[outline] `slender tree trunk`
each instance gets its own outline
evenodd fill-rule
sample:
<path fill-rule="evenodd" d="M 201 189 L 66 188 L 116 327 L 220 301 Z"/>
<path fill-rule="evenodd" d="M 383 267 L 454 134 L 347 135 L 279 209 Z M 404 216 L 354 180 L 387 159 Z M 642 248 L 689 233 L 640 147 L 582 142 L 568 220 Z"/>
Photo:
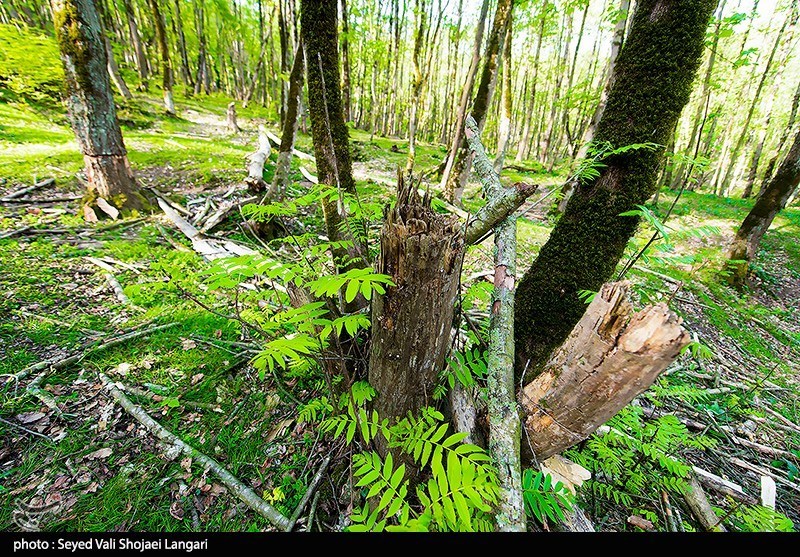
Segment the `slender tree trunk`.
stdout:
<path fill-rule="evenodd" d="M 554 348 L 563 342 L 587 307 L 577 294 L 582 290 L 596 290 L 611 277 L 638 222 L 638 218 L 618 216 L 644 203 L 654 193 L 663 148 L 632 150 L 606 159 L 598 177 L 579 184 L 563 215 L 519 285 L 516 298 L 515 329 L 518 373 L 531 377 L 540 369 Z M 617 59 L 614 80 L 603 115 L 597 129 L 597 139 L 618 147 L 647 142 L 665 145 L 690 95 L 692 83 L 699 64 L 707 25 L 717 0 L 640 0 L 627 41 Z M 674 63 L 663 64 L 665 56 Z"/>
<path fill-rule="evenodd" d="M 147 204 L 140 194 L 130 166 L 116 114 L 107 68 L 107 55 L 98 17 L 92 0 L 51 0 L 56 37 L 64 66 L 67 98 L 66 103 L 71 125 L 84 158 L 89 192 L 85 199 L 88 211 L 92 211 L 89 205 L 101 198 L 118 209 L 143 209 Z"/>
<path fill-rule="evenodd" d="M 210 74 L 208 60 L 208 54 L 205 30 L 205 19 L 204 0 L 195 0 L 195 19 L 196 31 L 198 39 L 198 53 L 197 70 L 194 89 L 194 94 L 198 95 L 203 89 L 207 95 L 210 93 Z"/>
<path fill-rule="evenodd" d="M 529 109 L 526 116 L 522 134 L 522 139 L 518 148 L 515 161 L 519 163 L 530 156 L 531 140 L 536 103 L 536 94 L 538 82 L 538 77 L 540 57 L 542 42 L 545 31 L 546 19 L 549 2 L 545 2 L 539 16 L 540 20 L 534 59 L 533 64 L 533 73 L 531 81 L 531 88 Z"/>
<path fill-rule="evenodd" d="M 494 162 L 494 170 L 498 175 L 501 173 L 511 134 L 512 118 L 512 99 L 513 95 L 512 84 L 512 68 L 511 64 L 512 38 L 512 30 L 513 18 L 510 14 L 509 18 L 503 51 L 502 74 L 503 78 L 502 87 L 501 107 L 502 111 L 500 117 L 498 135 L 498 149 L 497 156 Z"/>
<path fill-rule="evenodd" d="M 349 39 L 349 19 L 347 5 L 347 0 L 340 0 L 342 15 L 342 80 L 344 117 L 346 122 L 352 120 L 351 97 L 351 75 Z"/>
<path fill-rule="evenodd" d="M 271 188 L 269 192 L 270 197 L 282 196 L 285 191 L 289 181 L 289 174 L 293 150 L 299 122 L 299 108 L 303 86 L 303 74 L 305 70 L 303 46 L 301 42 L 297 47 L 289 81 L 290 85 L 286 117 L 284 118 L 281 142 Z"/>
<path fill-rule="evenodd" d="M 723 178 L 721 184 L 721 191 L 726 191 L 730 184 L 733 174 L 733 170 L 737 166 L 739 155 L 749 132 L 749 128 L 752 117 L 759 102 L 762 90 L 770 72 L 774 58 L 779 46 L 784 31 L 791 17 L 787 17 L 784 22 L 777 35 L 765 67 L 760 79 L 753 98 L 743 124 L 742 130 L 731 152 L 730 158 Z"/>
<path fill-rule="evenodd" d="M 417 22 L 414 44 L 413 57 L 413 75 L 411 89 L 409 124 L 409 140 L 406 172 L 410 174 L 413 170 L 416 153 L 416 133 L 419 107 L 424 81 L 424 71 L 422 67 L 423 62 L 422 57 L 423 44 L 427 23 L 427 16 L 424 0 L 416 0 L 415 11 Z"/>
<path fill-rule="evenodd" d="M 463 139 L 464 122 L 466 118 L 475 78 L 480 60 L 480 54 L 482 41 L 489 4 L 489 0 L 484 0 L 480 12 L 473 49 L 471 62 L 462 91 L 451 144 L 441 182 L 441 189 L 446 191 L 452 174 L 454 165 Z"/>
<path fill-rule="evenodd" d="M 108 60 L 108 65 L 107 67 L 109 75 L 115 86 L 123 97 L 127 100 L 133 99 L 133 97 L 119 71 L 119 69 L 115 60 L 111 43 L 108 37 L 104 35 L 104 43 L 106 48 Z"/>
<path fill-rule="evenodd" d="M 513 0 L 498 0 L 491 32 L 488 39 L 481 79 L 472 104 L 471 114 L 476 121 L 480 131 L 482 131 L 493 95 L 500 58 L 507 27 L 511 16 Z M 462 135 L 456 155 L 445 189 L 445 197 L 457 206 L 461 205 L 461 198 L 469 175 L 472 162 L 472 156 Z"/>
<path fill-rule="evenodd" d="M 148 80 L 149 76 L 147 60 L 135 16 L 131 0 L 123 0 L 123 3 L 127 18 L 131 40 L 136 54 L 136 64 L 140 79 L 140 89 L 145 92 L 148 88 Z"/>
<path fill-rule="evenodd" d="M 789 137 L 794 126 L 800 105 L 800 81 L 799 81 L 793 97 L 788 123 L 785 130 L 782 134 L 775 151 L 775 155 L 771 158 L 765 171 L 760 191 L 764 191 L 768 183 L 772 177 L 773 172 L 778 159 Z"/>
<path fill-rule="evenodd" d="M 798 131 L 794 139 L 793 145 L 775 175 L 759 197 L 737 232 L 728 254 L 731 270 L 728 280 L 732 285 L 741 286 L 745 283 L 749 265 L 755 257 L 762 239 L 772 223 L 776 215 L 785 207 L 787 202 L 800 183 L 800 131 Z"/>
<path fill-rule="evenodd" d="M 176 114 L 172 90 L 173 82 L 173 77 L 168 44 L 166 33 L 165 22 L 159 6 L 158 0 L 148 0 L 153 15 L 156 38 L 158 44 L 162 62 L 162 84 L 166 114 L 172 115 Z"/>
<path fill-rule="evenodd" d="M 185 35 L 183 29 L 183 23 L 180 6 L 183 0 L 174 0 L 175 10 L 175 19 L 173 19 L 178 40 L 178 45 L 181 58 L 182 72 L 188 91 L 194 90 L 194 81 L 192 78 L 186 44 Z"/>

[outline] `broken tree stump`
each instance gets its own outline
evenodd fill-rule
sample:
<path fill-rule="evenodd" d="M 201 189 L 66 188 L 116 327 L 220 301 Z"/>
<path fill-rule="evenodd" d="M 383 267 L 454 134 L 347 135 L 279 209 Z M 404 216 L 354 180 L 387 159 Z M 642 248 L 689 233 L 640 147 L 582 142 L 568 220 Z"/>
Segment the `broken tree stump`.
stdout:
<path fill-rule="evenodd" d="M 228 129 L 232 132 L 237 133 L 242 131 L 238 125 L 235 102 L 231 101 L 228 105 L 227 110 L 227 125 Z"/>
<path fill-rule="evenodd" d="M 450 346 L 450 334 L 464 251 L 462 225 L 455 217 L 436 213 L 430 206 L 430 196 L 420 197 L 411 179 L 399 174 L 397 203 L 387 213 L 380 237 L 380 253 L 375 271 L 391 276 L 395 286 L 387 287 L 385 294 L 374 296 L 372 307 L 372 334 L 369 367 L 369 382 L 379 393 L 372 406 L 382 418 L 403 418 L 409 411 L 416 415 L 421 408 L 431 403 L 439 372 L 444 368 L 445 358 Z M 385 443 L 378 449 L 385 455 Z"/>
<path fill-rule="evenodd" d="M 628 299 L 629 281 L 605 283 L 563 345 L 556 350 L 540 375 L 525 386 L 519 394 L 519 400 L 525 414 L 524 423 L 535 456 L 541 460 L 558 453 L 583 440 L 653 383 L 658 376 L 679 354 L 690 338 L 681 325 L 681 319 L 662 303 L 647 307 L 631 317 L 632 308 Z"/>

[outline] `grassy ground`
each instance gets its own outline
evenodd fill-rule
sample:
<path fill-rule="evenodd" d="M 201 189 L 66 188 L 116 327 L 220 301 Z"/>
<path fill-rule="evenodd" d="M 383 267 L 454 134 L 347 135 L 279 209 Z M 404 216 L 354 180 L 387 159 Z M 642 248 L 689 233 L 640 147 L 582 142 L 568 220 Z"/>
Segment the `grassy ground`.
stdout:
<path fill-rule="evenodd" d="M 52 203 L 5 203 L 0 210 L 0 233 L 30 225 L 34 229 L 0 241 L 0 373 L 10 375 L 35 362 L 76 353 L 88 342 L 140 327 L 171 323 L 175 326 L 90 356 L 47 377 L 44 386 L 66 412 L 63 418 L 24 391 L 25 382 L 8 384 L 3 392 L 0 455 L 0 529 L 16 529 L 21 505 L 40 508 L 57 502 L 56 510 L 33 515 L 40 527 L 51 530 L 264 530 L 271 526 L 231 496 L 213 475 L 189 460 L 175 457 L 101 392 L 98 372 L 151 393 L 151 397 L 132 397 L 169 429 L 222 464 L 286 514 L 292 513 L 327 450 L 324 439 L 312 425 L 297 422 L 298 400 L 308 400 L 320 388 L 315 382 L 292 376 L 259 378 L 247 362 L 252 355 L 237 344 L 248 337 L 237 322 L 201 309 L 197 301 L 214 307 L 219 295 L 198 288 L 195 301 L 163 290 L 128 289 L 132 305 L 122 305 L 106 282 L 104 272 L 86 257 L 106 257 L 123 287 L 163 280 L 165 268 L 194 272 L 208 267 L 196 253 L 173 246 L 190 244 L 157 215 L 118 226 L 86 225 L 77 214 L 77 202 Z M 758 494 L 758 479 L 734 468 L 726 459 L 731 452 L 767 467 L 796 486 L 797 455 L 783 460 L 727 444 L 725 425 L 748 428 L 750 440 L 797 452 L 800 434 L 775 427 L 758 403 L 764 403 L 797 424 L 800 420 L 796 399 L 800 343 L 800 247 L 800 210 L 790 208 L 777 218 L 756 261 L 754 285 L 742 294 L 721 285 L 720 272 L 726 241 L 747 212 L 751 202 L 685 192 L 667 224 L 673 229 L 668 240 L 656 242 L 630 272 L 638 304 L 670 301 L 705 352 L 685 355 L 660 382 L 651 401 L 710 424 L 704 434 L 726 445 L 726 451 L 686 448 L 681 457 L 742 483 L 748 492 Z M 170 194 L 174 201 L 188 205 L 241 183 L 248 153 L 255 150 L 256 126 L 263 122 L 277 131 L 257 104 L 238 111 L 243 133 L 233 135 L 223 128 L 227 97 L 178 98 L 180 117 L 164 118 L 156 98 L 138 96 L 119 111 L 130 159 L 140 181 Z M 62 114 L 19 103 L 0 103 L 0 189 L 3 194 L 46 177 L 55 177 L 56 185 L 31 197 L 37 199 L 80 193 L 81 158 Z M 396 166 L 405 162 L 406 143 L 351 130 L 359 191 L 366 203 L 389 200 Z M 546 240 L 552 225 L 545 203 L 519 220 L 519 262 L 524 270 Z M 624 521 L 631 510 L 592 499 L 593 517 L 607 529 L 634 529 Z M 469 249 L 464 276 L 490 269 L 491 243 Z M 800 519 L 797 492 L 778 484 L 778 509 L 796 522 Z M 422 170 L 435 166 L 444 154 L 443 147 L 421 144 L 417 163 Z M 215 233 L 261 248 L 231 219 Z M 513 172 L 503 178 L 556 183 L 561 177 Z M 306 232 L 323 233 L 315 208 L 302 220 Z M 741 385 L 703 397 L 694 392 L 721 385 L 720 381 Z M 632 256 L 653 231 L 644 226 L 629 248 Z M 467 208 L 474 209 L 480 202 L 475 183 L 467 191 Z M 721 515 L 731 510 L 732 501 L 713 496 Z M 330 485 L 346 485 L 347 473 L 337 469 Z M 665 191 L 656 213 L 663 214 L 674 193 Z M 301 134 L 297 148 L 310 152 L 310 137 Z M 342 510 L 333 503 L 320 503 L 330 517 Z M 642 502 L 644 517 L 657 511 L 656 503 Z M 485 310 L 485 287 L 475 309 Z M 294 160 L 294 178 L 301 179 Z"/>

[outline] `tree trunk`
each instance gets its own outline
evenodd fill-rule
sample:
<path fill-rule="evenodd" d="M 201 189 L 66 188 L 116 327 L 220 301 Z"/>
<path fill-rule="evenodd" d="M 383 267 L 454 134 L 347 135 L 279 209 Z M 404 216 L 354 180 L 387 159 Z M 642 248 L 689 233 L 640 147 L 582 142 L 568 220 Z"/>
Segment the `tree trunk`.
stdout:
<path fill-rule="evenodd" d="M 108 61 L 107 69 L 110 77 L 116 87 L 125 100 L 129 100 L 133 98 L 131 93 L 121 75 L 115 60 L 111 43 L 108 37 L 104 35 L 104 43 L 106 48 Z"/>
<path fill-rule="evenodd" d="M 153 14 L 156 37 L 162 61 L 162 84 L 166 114 L 171 115 L 176 115 L 172 89 L 173 83 L 173 77 L 164 19 L 159 6 L 158 0 L 148 0 Z"/>
<path fill-rule="evenodd" d="M 481 79 L 472 104 L 471 114 L 477 123 L 480 131 L 482 131 L 491 102 L 494 90 L 499 63 L 499 59 L 511 14 L 513 4 L 512 0 L 498 0 L 491 33 L 488 39 Z M 454 162 L 445 187 L 445 197 L 457 206 L 461 206 L 461 198 L 469 175 L 472 162 L 472 156 L 469 152 L 462 132 L 462 138 L 457 150 Z"/>
<path fill-rule="evenodd" d="M 727 191 L 732 178 L 734 169 L 737 165 L 739 155 L 749 132 L 749 128 L 751 120 L 759 101 L 765 83 L 770 73 L 771 66 L 780 43 L 783 33 L 791 17 L 787 17 L 777 35 L 764 70 L 760 79 L 753 98 L 743 124 L 742 130 L 734 146 L 730 156 L 730 160 L 721 183 L 720 191 Z"/>
<path fill-rule="evenodd" d="M 441 189 L 446 191 L 459 149 L 463 141 L 463 131 L 469 103 L 480 59 L 480 51 L 489 4 L 489 0 L 484 0 L 482 6 L 478 21 L 471 62 L 462 91 L 451 144 L 441 182 Z"/>
<path fill-rule="evenodd" d="M 343 104 L 344 118 L 346 122 L 351 121 L 352 117 L 351 102 L 351 73 L 349 49 L 349 21 L 347 5 L 347 0 L 340 0 L 342 15 L 342 76 Z"/>
<path fill-rule="evenodd" d="M 779 141 L 774 155 L 770 160 L 764 174 L 760 191 L 764 191 L 772 176 L 776 164 L 790 135 L 795 123 L 798 111 L 800 107 L 800 82 L 799 80 L 793 98 L 788 123 Z"/>
<path fill-rule="evenodd" d="M 614 83 L 616 62 L 624 41 L 630 6 L 630 0 L 620 0 L 619 13 L 613 36 L 611 52 L 608 64 L 606 84 L 603 88 L 600 99 L 584 136 L 581 140 L 581 145 L 575 158 L 578 162 L 586 157 L 590 145 L 593 140 L 608 99 L 608 95 Z M 557 207 L 557 212 L 562 215 L 577 185 L 576 180 L 572 179 L 566 183 L 562 192 L 562 196 Z"/>
<path fill-rule="evenodd" d="M 258 193 L 264 191 L 267 185 L 263 178 L 264 165 L 271 153 L 270 143 L 264 126 L 260 124 L 259 128 L 258 143 L 259 147 L 257 151 L 250 155 L 250 162 L 248 166 L 248 176 L 245 180 L 248 186 L 248 190 L 253 193 Z"/>
<path fill-rule="evenodd" d="M 226 113 L 226 123 L 228 130 L 234 133 L 241 132 L 241 128 L 238 126 L 236 109 L 236 105 L 235 101 L 231 101 L 228 105 Z"/>
<path fill-rule="evenodd" d="M 194 89 L 194 94 L 198 95 L 203 89 L 207 95 L 210 93 L 210 72 L 208 62 L 208 57 L 207 42 L 205 32 L 205 19 L 204 0 L 195 0 L 195 18 L 196 32 L 198 39 L 198 55 L 197 70 Z"/>
<path fill-rule="evenodd" d="M 579 184 L 564 213 L 534 262 L 519 284 L 516 301 L 515 327 L 518 373 L 527 370 L 526 377 L 531 378 L 546 361 L 551 352 L 565 340 L 586 309 L 578 294 L 579 290 L 596 290 L 611 277 L 638 222 L 638 218 L 618 216 L 646 202 L 655 191 L 658 170 L 663 151 L 662 147 L 657 149 L 640 148 L 605 158 L 599 176 Z M 642 0 L 635 13 L 629 37 L 617 60 L 614 82 L 597 131 L 597 140 L 610 143 L 615 148 L 648 142 L 665 145 L 690 94 L 691 86 L 700 60 L 707 23 L 716 4 L 716 0 Z M 665 57 L 675 63 L 663 64 Z"/>
<path fill-rule="evenodd" d="M 525 414 L 524 427 L 536 458 L 541 461 L 582 441 L 653 383 L 661 372 L 679 356 L 681 349 L 689 343 L 690 337 L 682 328 L 680 319 L 663 303 L 647 307 L 631 317 L 632 308 L 628 298 L 629 282 L 604 284 L 566 341 L 553 355 L 540 375 L 521 390 L 519 400 Z"/>
<path fill-rule="evenodd" d="M 181 64 L 183 77 L 187 87 L 187 91 L 191 92 L 194 87 L 194 80 L 192 79 L 188 56 L 184 31 L 183 30 L 183 23 L 180 6 L 183 0 L 174 0 L 175 10 L 175 17 L 173 21 L 175 25 L 175 29 L 178 40 L 178 46 L 181 58 Z"/>
<path fill-rule="evenodd" d="M 381 418 L 402 418 L 409 412 L 416 415 L 422 407 L 432 404 L 432 396 L 450 346 L 450 336 L 464 250 L 462 226 L 455 216 L 440 214 L 431 209 L 429 195 L 422 199 L 418 196 L 416 183 L 399 173 L 397 203 L 387 214 L 380 236 L 380 254 L 375 271 L 391 276 L 396 286 L 388 287 L 385 294 L 374 296 L 372 306 L 372 334 L 369 367 L 369 382 L 379 392 L 373 406 Z M 385 445 L 379 448 L 385 454 Z"/>
<path fill-rule="evenodd" d="M 762 193 L 738 230 L 728 254 L 729 261 L 740 261 L 740 263 L 730 263 L 732 272 L 728 280 L 732 285 L 739 286 L 743 285 L 747 277 L 748 268 L 757 253 L 761 240 L 776 216 L 785 206 L 788 200 L 800 182 L 800 131 L 798 131 L 793 144 L 783 162 L 776 173 Z"/>
<path fill-rule="evenodd" d="M 289 174 L 293 150 L 299 122 L 299 111 L 303 85 L 303 75 L 305 68 L 304 49 L 301 42 L 297 47 L 289 81 L 289 95 L 286 115 L 284 119 L 280 146 L 272 184 L 268 194 L 270 198 L 283 194 L 286 190 L 289 180 Z"/>
<path fill-rule="evenodd" d="M 367 258 L 362 244 L 365 233 L 362 222 L 350 222 L 349 230 L 357 230 L 356 234 L 341 233 L 340 228 L 348 220 L 355 221 L 346 211 L 345 194 L 356 195 L 349 149 L 349 137 L 342 110 L 339 69 L 337 14 L 337 2 L 323 2 L 311 0 L 301 0 L 301 35 L 306 55 L 309 113 L 319 182 L 334 188 L 339 194 L 339 202 L 331 201 L 330 196 L 322 196 L 322 204 L 328 237 L 331 242 L 348 239 L 353 241 L 353 247 L 332 249 L 337 269 L 344 270 L 360 266 Z"/>
<path fill-rule="evenodd" d="M 536 105 L 536 93 L 538 82 L 539 63 L 542 43 L 545 31 L 546 19 L 549 2 L 545 2 L 539 15 L 540 21 L 533 65 L 533 73 L 531 81 L 531 88 L 529 109 L 526 115 L 521 140 L 514 160 L 518 163 L 529 157 L 534 116 Z"/>
<path fill-rule="evenodd" d="M 497 174 L 501 174 L 502 169 L 511 134 L 512 104 L 513 91 L 512 90 L 512 68 L 511 64 L 512 36 L 512 17 L 510 14 L 504 45 L 503 54 L 502 71 L 503 79 L 502 84 L 501 111 L 498 133 L 498 141 L 497 156 L 494 162 L 494 169 Z"/>
<path fill-rule="evenodd" d="M 123 0 L 123 3 L 127 18 L 131 40 L 134 47 L 136 58 L 136 64 L 140 79 L 140 88 L 145 92 L 148 88 L 148 78 L 149 76 L 147 60 L 141 38 L 136 21 L 131 0 Z"/>
<path fill-rule="evenodd" d="M 424 81 L 424 72 L 428 71 L 422 68 L 422 52 L 427 23 L 427 17 L 424 0 L 416 0 L 415 12 L 417 20 L 413 53 L 413 75 L 411 89 L 411 96 L 409 104 L 410 111 L 409 118 L 409 138 L 408 153 L 406 165 L 406 172 L 410 174 L 413 170 L 416 153 L 416 133 L 419 107 Z"/>
<path fill-rule="evenodd" d="M 143 209 L 148 204 L 140 194 L 130 166 L 117 118 L 108 75 L 106 49 L 100 27 L 100 23 L 92 0 L 52 0 L 51 5 L 54 18 L 54 26 L 64 68 L 67 95 L 66 102 L 71 125 L 84 158 L 89 190 L 86 202 L 91 203 L 99 197 L 119 209 Z"/>

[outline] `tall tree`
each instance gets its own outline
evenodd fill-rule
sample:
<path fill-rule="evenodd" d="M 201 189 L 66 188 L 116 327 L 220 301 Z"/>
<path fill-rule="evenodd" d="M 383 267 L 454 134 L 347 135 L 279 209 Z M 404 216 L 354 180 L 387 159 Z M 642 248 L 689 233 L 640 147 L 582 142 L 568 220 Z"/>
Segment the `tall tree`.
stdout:
<path fill-rule="evenodd" d="M 303 47 L 300 43 L 297 48 L 289 80 L 289 92 L 286 115 L 284 119 L 281 140 L 272 184 L 269 195 L 273 196 L 284 192 L 288 183 L 291 160 L 300 117 L 299 111 L 303 85 L 303 75 L 305 68 Z"/>
<path fill-rule="evenodd" d="M 156 34 L 156 38 L 159 48 L 162 64 L 162 84 L 166 114 L 174 115 L 176 113 L 175 108 L 172 89 L 173 83 L 173 76 L 164 17 L 160 9 L 158 0 L 148 0 L 152 12 Z"/>
<path fill-rule="evenodd" d="M 119 209 L 143 209 L 147 204 L 139 192 L 127 156 L 114 105 L 107 68 L 107 55 L 98 17 L 93 0 L 51 0 L 55 31 L 65 72 L 68 115 L 80 149 L 84 157 L 89 193 L 86 199 L 87 207 L 99 198 Z"/>
<path fill-rule="evenodd" d="M 356 195 L 349 145 L 348 129 L 345 123 L 341 99 L 338 44 L 337 3 L 321 0 L 301 0 L 301 37 L 306 53 L 308 96 L 308 107 L 319 182 L 333 188 L 339 195 L 338 202 L 327 195 L 322 196 L 322 204 L 328 237 L 333 242 L 346 239 L 354 240 L 351 248 L 335 248 L 333 254 L 338 269 L 344 270 L 363 264 L 366 255 L 363 250 L 361 232 L 354 235 L 341 232 L 348 220 L 354 218 L 346 213 L 348 205 L 344 200 L 345 195 Z"/>
<path fill-rule="evenodd" d="M 131 41 L 134 47 L 137 68 L 140 79 L 140 86 L 141 90 L 148 90 L 149 67 L 143 44 L 137 24 L 133 7 L 132 0 L 123 0 L 123 4 L 125 11 L 128 23 Z"/>
<path fill-rule="evenodd" d="M 488 39 L 480 81 L 472 105 L 471 114 L 478 124 L 478 130 L 482 131 L 493 96 L 503 43 L 511 16 L 513 4 L 513 0 L 498 0 L 491 32 Z M 462 139 L 458 146 L 450 172 L 446 177 L 445 196 L 456 205 L 460 205 L 464 188 L 471 169 L 473 155 L 467 147 L 467 143 L 462 134 Z"/>
<path fill-rule="evenodd" d="M 619 215 L 645 202 L 654 192 L 663 149 L 690 94 L 692 82 L 700 62 L 706 28 L 717 0 L 640 0 L 633 19 L 630 34 L 617 60 L 614 81 L 597 132 L 597 142 L 607 142 L 614 148 L 650 143 L 661 145 L 658 149 L 640 148 L 605 157 L 598 176 L 580 183 L 569 202 L 563 215 L 535 260 L 520 282 L 516 297 L 515 326 L 518 371 L 530 376 L 543 364 L 553 349 L 562 343 L 587 308 L 577 293 L 582 290 L 597 291 L 602 284 L 611 278 L 629 240 L 638 225 L 638 218 Z"/>
<path fill-rule="evenodd" d="M 739 286 L 743 285 L 746 279 L 749 266 L 756 254 L 762 238 L 772 223 L 775 217 L 785 206 L 787 202 L 800 183 L 800 130 L 795 136 L 794 141 L 786 157 L 771 180 L 762 193 L 738 230 L 728 253 L 728 257 L 731 262 L 732 272 L 729 276 L 729 282 L 734 285 Z"/>
<path fill-rule="evenodd" d="M 192 77 L 190 68 L 187 48 L 181 12 L 181 6 L 182 0 L 174 0 L 175 12 L 175 16 L 173 22 L 178 41 L 178 47 L 181 59 L 181 71 L 183 79 L 187 86 L 187 92 L 191 92 L 194 88 L 194 81 Z"/>
<path fill-rule="evenodd" d="M 350 53 L 349 20 L 347 0 L 340 0 L 342 20 L 342 76 L 343 106 L 345 122 L 352 120 L 351 97 L 351 74 Z"/>

